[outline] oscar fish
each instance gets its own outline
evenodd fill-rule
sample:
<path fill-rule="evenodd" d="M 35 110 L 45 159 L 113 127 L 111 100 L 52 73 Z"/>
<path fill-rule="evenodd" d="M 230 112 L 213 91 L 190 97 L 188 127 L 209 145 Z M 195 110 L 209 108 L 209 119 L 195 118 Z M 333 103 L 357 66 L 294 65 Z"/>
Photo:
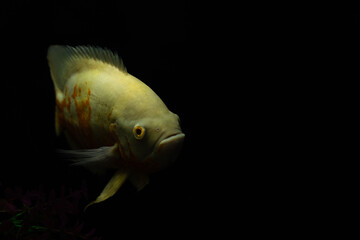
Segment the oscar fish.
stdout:
<path fill-rule="evenodd" d="M 108 169 L 115 169 L 115 173 L 98 197 L 86 207 L 104 201 L 115 194 L 127 178 L 128 178 L 139 191 L 148 183 L 148 175 L 164 168 L 171 164 L 177 157 L 181 150 L 185 135 L 181 130 L 178 115 L 170 111 L 161 99 L 151 88 L 135 77 L 128 73 L 121 58 L 110 50 L 97 47 L 82 46 L 74 47 L 69 46 L 51 45 L 48 50 L 47 58 L 55 90 L 56 105 L 55 114 L 55 130 L 57 135 L 64 134 L 72 150 L 63 150 L 76 164 L 97 171 Z"/>

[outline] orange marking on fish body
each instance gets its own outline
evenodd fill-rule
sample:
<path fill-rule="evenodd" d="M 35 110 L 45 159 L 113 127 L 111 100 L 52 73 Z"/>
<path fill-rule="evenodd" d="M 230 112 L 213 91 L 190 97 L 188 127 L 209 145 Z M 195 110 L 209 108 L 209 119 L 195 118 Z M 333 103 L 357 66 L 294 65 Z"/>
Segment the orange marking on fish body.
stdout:
<path fill-rule="evenodd" d="M 70 113 L 71 100 L 70 97 L 67 97 L 67 101 L 66 106 L 69 113 Z"/>
<path fill-rule="evenodd" d="M 72 96 L 73 100 L 74 98 L 74 101 L 77 96 L 77 84 L 75 84 Z"/>
<path fill-rule="evenodd" d="M 75 85 L 74 88 L 73 98 L 74 98 L 75 109 L 77 117 L 78 123 L 78 127 L 80 131 L 80 135 L 84 138 L 83 141 L 88 142 L 91 146 L 92 140 L 91 117 L 91 112 L 90 97 L 91 91 L 88 90 L 88 94 L 86 98 L 81 99 L 81 97 L 79 100 L 79 95 L 77 91 L 77 85 Z"/>
<path fill-rule="evenodd" d="M 94 147 L 92 138 L 91 117 L 91 110 L 90 99 L 91 91 L 89 88 L 87 92 L 89 94 L 86 96 L 80 94 L 80 92 L 84 93 L 86 91 L 82 91 L 81 87 L 75 84 L 73 91 L 70 96 L 66 87 L 64 92 L 65 94 L 64 98 L 60 101 L 58 98 L 56 99 L 58 122 L 66 131 L 72 139 L 74 143 L 78 145 L 77 147 L 85 148 L 89 148 Z"/>
<path fill-rule="evenodd" d="M 58 101 L 60 100 L 56 98 L 56 103 L 57 107 L 59 107 L 62 111 L 66 105 L 66 101 L 64 98 L 62 101 Z"/>

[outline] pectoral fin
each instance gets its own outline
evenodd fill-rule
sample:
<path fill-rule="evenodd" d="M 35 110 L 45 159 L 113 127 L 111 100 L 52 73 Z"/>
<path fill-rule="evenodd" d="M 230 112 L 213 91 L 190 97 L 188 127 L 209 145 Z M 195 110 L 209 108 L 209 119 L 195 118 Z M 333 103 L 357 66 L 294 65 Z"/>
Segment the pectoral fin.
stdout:
<path fill-rule="evenodd" d="M 118 170 L 113 176 L 108 183 L 96 200 L 90 203 L 85 207 L 84 211 L 90 206 L 96 203 L 102 202 L 103 201 L 113 196 L 118 190 L 122 185 L 126 179 L 128 175 L 129 174 L 121 170 Z"/>
<path fill-rule="evenodd" d="M 94 149 L 88 149 L 66 150 L 58 150 L 59 158 L 72 161 L 76 165 L 84 166 L 85 167 L 94 173 L 100 174 L 105 173 L 107 169 L 112 169 L 116 163 L 119 158 L 118 151 L 118 145 L 116 144 L 113 146 L 106 146 Z"/>

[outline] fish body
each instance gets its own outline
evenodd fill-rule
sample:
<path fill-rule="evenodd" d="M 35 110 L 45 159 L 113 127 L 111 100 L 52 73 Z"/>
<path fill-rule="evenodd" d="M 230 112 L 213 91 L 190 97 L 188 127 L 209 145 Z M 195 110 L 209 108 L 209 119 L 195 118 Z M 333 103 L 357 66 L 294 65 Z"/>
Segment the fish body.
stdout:
<path fill-rule="evenodd" d="M 95 47 L 81 47 L 58 46 L 49 46 L 48 58 L 52 80 L 55 88 L 56 102 L 56 113 L 55 122 L 57 134 L 64 133 L 70 145 L 74 150 L 67 151 L 77 164 L 98 169 L 105 168 L 113 168 L 118 170 L 98 198 L 93 203 L 100 202 L 112 196 L 128 177 L 139 190 L 146 185 L 148 181 L 147 175 L 164 168 L 174 161 L 180 150 L 185 136 L 182 132 L 179 123 L 179 117 L 170 111 L 156 93 L 140 80 L 128 73 L 121 59 L 111 51 Z"/>

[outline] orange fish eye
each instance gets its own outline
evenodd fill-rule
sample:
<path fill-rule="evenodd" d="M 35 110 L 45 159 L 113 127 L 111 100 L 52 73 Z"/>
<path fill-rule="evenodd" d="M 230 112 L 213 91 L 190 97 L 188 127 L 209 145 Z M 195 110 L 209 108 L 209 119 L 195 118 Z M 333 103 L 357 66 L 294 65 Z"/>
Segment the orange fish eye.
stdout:
<path fill-rule="evenodd" d="M 134 133 L 135 138 L 139 140 L 143 138 L 145 134 L 145 128 L 144 128 L 140 126 L 135 126 L 133 130 L 133 135 Z"/>

